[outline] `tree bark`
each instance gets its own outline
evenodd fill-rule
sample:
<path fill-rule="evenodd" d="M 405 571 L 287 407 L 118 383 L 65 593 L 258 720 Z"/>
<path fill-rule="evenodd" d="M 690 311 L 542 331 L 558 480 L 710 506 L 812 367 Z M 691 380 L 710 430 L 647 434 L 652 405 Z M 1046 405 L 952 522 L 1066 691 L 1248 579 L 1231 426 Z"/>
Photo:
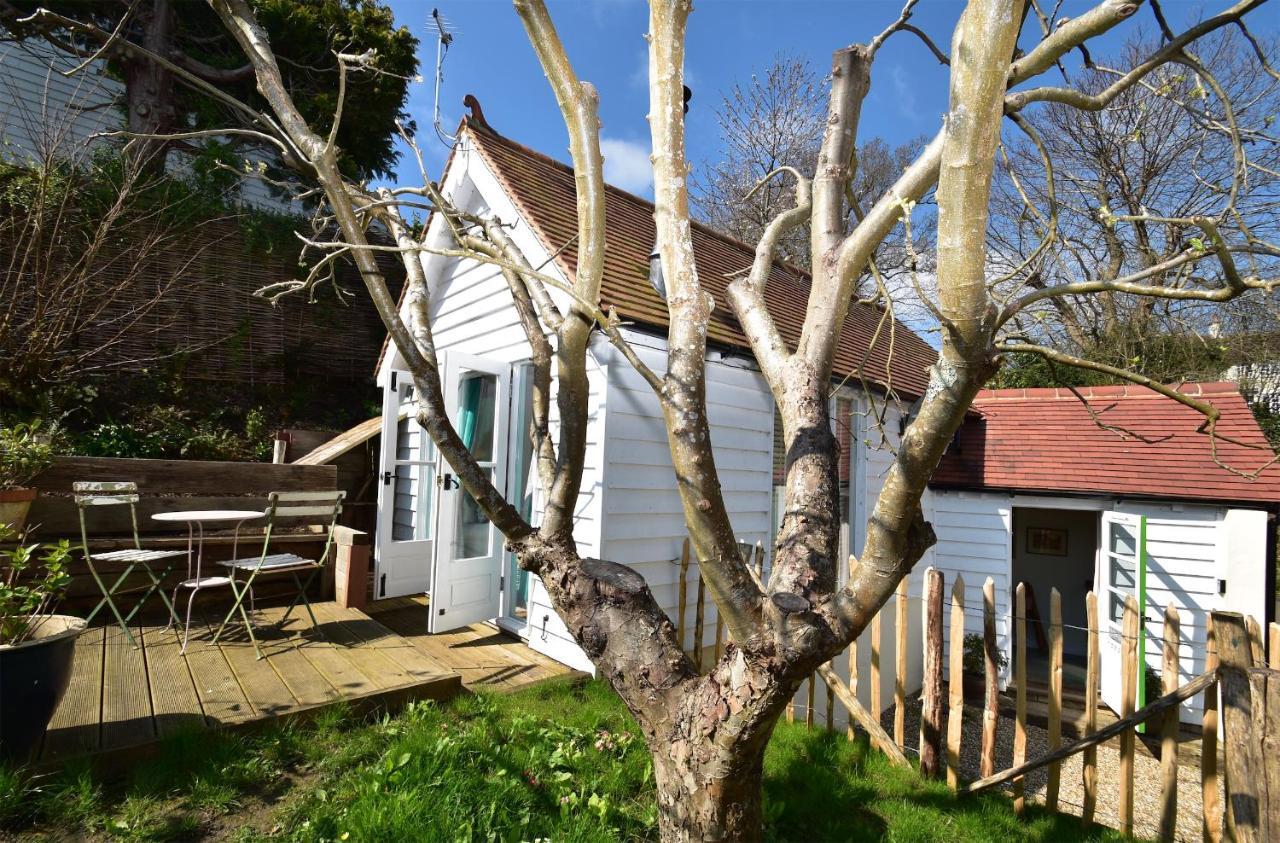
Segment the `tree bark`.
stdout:
<path fill-rule="evenodd" d="M 654 755 L 654 774 L 658 798 L 660 839 L 664 841 L 753 841 L 762 839 L 764 820 L 762 798 L 764 748 L 747 753 L 722 751 L 708 743 L 698 748 L 705 751 L 694 764 L 692 759 L 682 763 L 659 752 Z"/>
<path fill-rule="evenodd" d="M 170 71 L 145 55 L 130 54 L 126 52 L 123 67 L 126 96 L 128 130 L 135 134 L 162 135 L 176 131 L 176 79 Z M 163 56 L 173 54 L 177 22 L 172 0 L 144 0 L 137 13 L 136 25 L 141 34 L 141 44 L 148 52 Z M 157 172 L 163 171 L 171 141 L 158 138 L 137 138 L 131 143 L 131 153 L 148 171 Z"/>

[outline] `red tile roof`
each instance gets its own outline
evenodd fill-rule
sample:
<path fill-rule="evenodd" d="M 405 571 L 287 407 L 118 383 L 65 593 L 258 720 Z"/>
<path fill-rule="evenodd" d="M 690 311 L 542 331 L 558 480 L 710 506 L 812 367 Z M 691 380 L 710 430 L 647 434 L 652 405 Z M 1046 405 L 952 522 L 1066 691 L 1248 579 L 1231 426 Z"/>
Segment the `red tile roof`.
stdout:
<path fill-rule="evenodd" d="M 467 133 L 548 252 L 555 253 L 558 266 L 571 278 L 576 266 L 576 249 L 561 249 L 577 234 L 576 195 L 572 168 L 479 125 L 466 124 Z M 667 307 L 648 282 L 650 251 L 655 238 L 654 205 L 639 197 L 608 185 L 606 196 L 606 251 L 602 304 L 616 306 L 621 318 L 665 331 L 668 321 Z M 921 394 L 927 382 L 927 369 L 935 361 L 936 351 L 901 323 L 884 317 L 882 309 L 854 303 L 850 308 L 835 356 L 835 375 L 858 377 L 859 370 L 868 382 L 912 396 Z M 730 276 L 751 266 L 754 249 L 696 223 L 693 228 L 694 249 L 701 283 L 716 298 L 708 334 L 710 342 L 748 350 L 748 344 L 724 292 Z M 795 348 L 803 322 L 808 295 L 808 276 L 801 269 L 776 263 L 766 288 L 767 305 L 784 338 Z"/>
<path fill-rule="evenodd" d="M 1129 385 L 1078 389 L 1089 408 L 1070 390 L 1056 388 L 989 390 L 980 391 L 973 405 L 977 415 L 966 421 L 931 482 L 936 487 L 1091 493 L 1160 498 L 1266 503 L 1280 503 L 1280 464 L 1272 464 L 1254 478 L 1241 476 L 1216 463 L 1210 438 L 1197 430 L 1205 418 L 1195 410 L 1144 387 Z M 1234 382 L 1185 384 L 1180 391 L 1210 401 L 1222 414 L 1217 426 L 1217 458 L 1228 467 L 1246 473 L 1255 472 L 1273 458 L 1273 452 Z"/>

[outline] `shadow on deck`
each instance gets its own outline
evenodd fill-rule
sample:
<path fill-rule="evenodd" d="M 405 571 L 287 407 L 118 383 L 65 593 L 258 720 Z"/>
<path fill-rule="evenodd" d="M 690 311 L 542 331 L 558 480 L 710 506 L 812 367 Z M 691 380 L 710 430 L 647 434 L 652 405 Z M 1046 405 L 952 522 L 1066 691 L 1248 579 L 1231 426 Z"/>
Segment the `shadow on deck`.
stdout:
<path fill-rule="evenodd" d="M 423 654 L 445 665 L 460 675 L 464 686 L 469 689 L 485 689 L 503 692 L 519 690 L 549 679 L 561 677 L 582 677 L 586 675 L 534 651 L 521 641 L 487 624 L 477 623 L 451 632 L 431 635 L 427 631 L 429 600 L 425 595 L 377 600 L 366 610 L 375 620 L 418 648 Z"/>
<path fill-rule="evenodd" d="M 181 635 L 157 625 L 138 624 L 132 628 L 140 646 L 134 650 L 116 625 L 91 627 L 78 639 L 71 683 L 46 733 L 34 764 L 40 768 L 58 766 L 75 757 L 95 756 L 95 763 L 111 766 L 145 756 L 158 741 L 175 733 L 204 728 L 248 729 L 285 720 L 309 717 L 328 706 L 341 703 L 358 712 L 394 710 L 416 699 L 447 699 L 473 686 L 508 691 L 552 677 L 573 674 L 569 668 L 533 652 L 522 643 L 480 625 L 443 636 L 427 636 L 425 604 L 408 601 L 379 610 L 379 618 L 329 602 L 314 604 L 318 628 L 297 611 L 281 626 L 282 608 L 260 608 L 254 620 L 265 658 L 258 660 L 243 628 L 229 628 L 217 645 L 212 645 L 212 615 L 193 625 L 186 655 L 180 654 Z"/>

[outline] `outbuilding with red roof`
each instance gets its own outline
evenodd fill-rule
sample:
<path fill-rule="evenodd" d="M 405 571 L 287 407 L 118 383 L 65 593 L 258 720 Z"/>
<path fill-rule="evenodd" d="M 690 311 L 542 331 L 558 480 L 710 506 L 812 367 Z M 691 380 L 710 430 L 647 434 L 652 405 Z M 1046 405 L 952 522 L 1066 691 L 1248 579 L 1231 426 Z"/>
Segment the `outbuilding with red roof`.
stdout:
<path fill-rule="evenodd" d="M 1207 614 L 1214 609 L 1239 611 L 1265 622 L 1273 617 L 1275 516 L 1280 498 L 1280 464 L 1236 384 L 1186 383 L 1177 390 L 1192 400 L 1210 405 L 1220 414 L 1210 433 L 1201 410 L 1141 386 L 985 390 L 976 397 L 971 415 L 956 436 L 933 479 L 930 516 L 939 538 L 929 560 L 950 578 L 961 572 L 976 591 L 987 576 L 995 578 L 1005 648 L 1013 584 L 1025 582 L 1032 625 L 1046 617 L 1052 588 L 1062 595 L 1067 682 L 1082 681 L 1086 641 L 1085 594 L 1092 589 L 1100 597 L 1103 697 L 1116 708 L 1119 696 L 1119 623 L 1125 595 L 1133 594 L 1147 611 L 1143 642 L 1148 664 L 1158 669 L 1163 609 L 1176 607 L 1183 623 L 1182 672 L 1184 680 L 1202 672 Z M 1183 715 L 1190 720 L 1199 710 L 1187 703 Z M 1038 633 L 1027 642 L 1035 661 Z"/>

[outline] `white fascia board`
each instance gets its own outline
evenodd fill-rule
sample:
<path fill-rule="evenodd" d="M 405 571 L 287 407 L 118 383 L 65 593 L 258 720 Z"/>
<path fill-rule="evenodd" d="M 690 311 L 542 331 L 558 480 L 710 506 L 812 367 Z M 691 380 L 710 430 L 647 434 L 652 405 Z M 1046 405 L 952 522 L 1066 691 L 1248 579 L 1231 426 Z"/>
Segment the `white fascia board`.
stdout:
<path fill-rule="evenodd" d="M 542 273 L 569 285 L 568 279 L 556 264 L 479 153 L 471 144 L 469 132 L 464 131 L 440 183 L 441 192 L 463 211 L 497 218 L 506 225 L 509 235 L 528 261 Z M 420 257 L 433 305 L 440 301 L 440 285 L 448 267 L 460 258 L 425 252 Z M 444 217 L 436 213 L 431 219 L 425 238 L 426 247 L 443 250 L 457 249 Z M 386 385 L 391 369 L 404 367 L 398 352 L 392 344 L 383 359 L 378 375 L 379 384 Z M 567 312 L 570 299 L 567 294 L 548 285 L 553 299 L 562 312 Z M 407 310 L 402 305 L 401 318 L 408 318 Z"/>

